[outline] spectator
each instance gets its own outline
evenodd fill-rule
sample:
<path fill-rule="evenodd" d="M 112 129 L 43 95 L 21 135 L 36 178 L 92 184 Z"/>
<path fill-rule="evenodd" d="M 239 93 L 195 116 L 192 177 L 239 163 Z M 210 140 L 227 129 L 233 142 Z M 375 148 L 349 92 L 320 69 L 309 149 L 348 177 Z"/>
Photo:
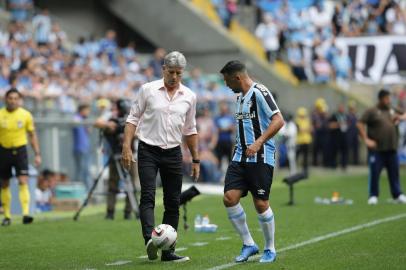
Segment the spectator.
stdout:
<path fill-rule="evenodd" d="M 106 53 L 110 62 L 113 62 L 114 60 L 116 51 L 118 47 L 116 40 L 116 32 L 113 30 L 108 30 L 106 33 L 105 38 L 101 39 L 100 42 L 100 52 L 105 53 Z"/>
<path fill-rule="evenodd" d="M 292 72 L 299 81 L 303 81 L 307 80 L 307 77 L 305 73 L 304 66 L 304 60 L 302 51 L 298 43 L 294 42 L 288 47 L 287 54 L 289 63 L 292 69 Z"/>
<path fill-rule="evenodd" d="M 223 25 L 228 29 L 231 27 L 231 23 L 233 18 L 236 14 L 238 10 L 237 0 L 212 0 L 212 4 L 216 9 L 219 16 L 222 21 Z"/>
<path fill-rule="evenodd" d="M 333 65 L 335 73 L 335 77 L 338 85 L 342 86 L 345 90 L 349 88 L 348 81 L 352 76 L 352 65 L 350 57 L 345 53 L 343 49 L 339 49 L 338 53 L 339 54 L 334 56 L 333 61 Z"/>
<path fill-rule="evenodd" d="M 85 104 L 79 105 L 77 114 L 75 115 L 74 120 L 77 124 L 73 129 L 73 154 L 75 162 L 76 169 L 75 170 L 75 181 L 79 181 L 83 182 L 87 189 L 89 190 L 92 184 L 91 181 L 89 169 L 91 160 L 91 156 L 90 133 L 89 128 L 84 125 L 83 122 L 88 116 L 90 113 L 90 106 Z"/>
<path fill-rule="evenodd" d="M 308 163 L 308 158 L 310 150 L 310 145 L 312 142 L 312 128 L 311 121 L 308 115 L 307 109 L 303 107 L 299 107 L 296 113 L 295 123 L 296 123 L 298 131 L 297 132 L 297 138 L 296 142 L 297 146 L 297 151 L 296 155 L 297 159 L 302 158 L 302 167 L 304 173 L 308 173 L 309 164 Z"/>
<path fill-rule="evenodd" d="M 158 48 L 155 50 L 154 57 L 154 58 L 150 60 L 149 65 L 149 67 L 151 67 L 153 71 L 153 76 L 156 78 L 161 78 L 162 76 L 162 67 L 164 59 L 165 54 L 166 56 L 166 51 L 162 48 Z"/>
<path fill-rule="evenodd" d="M 358 117 L 357 114 L 356 106 L 355 102 L 351 101 L 350 101 L 348 105 L 348 140 L 350 163 L 354 165 L 359 165 L 359 136 L 357 126 Z"/>
<path fill-rule="evenodd" d="M 296 173 L 297 173 L 296 158 L 296 149 L 297 131 L 298 133 L 297 127 L 293 119 L 292 115 L 288 114 L 284 114 L 285 116 L 285 125 L 280 129 L 279 133 L 282 137 L 283 142 L 285 145 L 287 149 L 287 156 L 289 164 L 290 174 L 292 175 Z"/>
<path fill-rule="evenodd" d="M 31 12 L 32 12 L 33 8 L 33 1 L 31 0 L 9 0 L 8 3 L 8 7 L 11 13 L 11 17 L 13 21 L 24 21 L 24 22 L 28 20 Z"/>
<path fill-rule="evenodd" d="M 67 40 L 67 36 L 65 32 L 62 30 L 61 29 L 59 24 L 57 23 L 53 23 L 52 26 L 51 32 L 49 36 L 49 42 L 53 44 L 55 44 L 61 49 L 65 44 Z"/>
<path fill-rule="evenodd" d="M 205 107 L 196 120 L 199 138 L 199 149 L 201 164 L 201 177 L 203 182 L 217 183 L 221 181 L 222 176 L 221 172 L 218 168 L 219 162 L 213 152 L 217 143 L 217 134 L 216 127 L 208 107 Z"/>
<path fill-rule="evenodd" d="M 319 164 L 320 157 L 324 166 L 328 166 L 328 124 L 327 105 L 324 99 L 320 98 L 315 101 L 315 108 L 311 116 L 313 131 L 313 141 L 314 139 L 313 146 L 313 166 L 318 166 Z"/>
<path fill-rule="evenodd" d="M 315 59 L 313 63 L 313 67 L 315 75 L 315 82 L 318 83 L 327 83 L 330 81 L 331 71 L 331 67 L 329 63 L 322 54 L 318 54 L 316 59 Z"/>
<path fill-rule="evenodd" d="M 135 41 L 130 41 L 127 45 L 126 47 L 121 50 L 121 54 L 123 55 L 127 62 L 128 63 L 132 62 L 136 56 L 137 52 L 136 51 L 136 45 Z"/>
<path fill-rule="evenodd" d="M 348 161 L 348 147 L 349 149 L 348 140 L 348 117 L 345 111 L 345 107 L 343 104 L 339 104 L 337 112 L 331 115 L 329 119 L 329 126 L 330 134 L 329 139 L 331 143 L 329 144 L 331 148 L 331 152 L 330 166 L 335 169 L 337 166 L 337 158 L 340 154 L 340 164 L 343 170 L 347 169 Z"/>
<path fill-rule="evenodd" d="M 36 208 L 38 212 L 44 212 L 51 211 L 52 209 L 52 204 L 51 206 L 53 196 L 52 193 L 50 186 L 51 188 L 51 179 L 55 177 L 55 172 L 52 171 L 45 168 L 38 179 L 38 185 L 36 189 L 35 194 Z"/>
<path fill-rule="evenodd" d="M 228 105 L 225 101 L 219 103 L 220 111 L 219 115 L 214 120 L 218 134 L 217 137 L 217 144 L 215 148 L 216 158 L 217 156 L 219 168 L 221 168 L 223 158 L 226 158 L 228 164 L 231 160 L 232 151 L 233 147 L 233 137 L 235 122 L 234 116 L 230 114 Z"/>
<path fill-rule="evenodd" d="M 272 63 L 275 61 L 280 46 L 279 41 L 279 31 L 278 27 L 276 23 L 270 14 L 265 14 L 263 18 L 263 22 L 258 25 L 254 34 L 261 40 L 262 44 L 265 49 L 268 61 Z"/>
<path fill-rule="evenodd" d="M 195 67 L 195 68 L 192 69 L 190 73 L 190 78 L 186 81 L 186 85 L 195 92 L 197 96 L 201 96 L 203 93 L 207 88 L 207 81 L 204 77 L 203 79 L 202 73 L 200 68 Z"/>
<path fill-rule="evenodd" d="M 35 41 L 36 41 L 38 45 L 46 45 L 49 41 L 49 39 L 51 31 L 51 19 L 49 16 L 48 9 L 43 9 L 40 13 L 33 18 L 32 23 L 34 31 Z"/>

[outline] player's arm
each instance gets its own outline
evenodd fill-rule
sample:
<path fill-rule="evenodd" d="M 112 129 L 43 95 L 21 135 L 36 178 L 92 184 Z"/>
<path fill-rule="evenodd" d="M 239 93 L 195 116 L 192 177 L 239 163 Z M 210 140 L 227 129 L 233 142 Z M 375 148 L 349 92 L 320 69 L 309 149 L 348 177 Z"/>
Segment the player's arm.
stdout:
<path fill-rule="evenodd" d="M 28 138 L 29 140 L 35 155 L 34 162 L 37 167 L 40 166 L 41 162 L 42 162 L 38 139 L 35 130 L 31 130 L 33 131 L 28 131 Z"/>
<path fill-rule="evenodd" d="M 360 136 L 369 149 L 373 149 L 376 148 L 377 144 L 376 141 L 373 140 L 368 137 L 367 132 L 367 124 L 371 119 L 373 116 L 373 111 L 369 110 L 368 110 L 361 116 L 360 121 L 357 122 L 357 126 L 359 133 Z"/>
<path fill-rule="evenodd" d="M 262 146 L 264 144 L 270 139 L 274 137 L 277 133 L 284 125 L 284 120 L 282 115 L 279 111 L 271 117 L 271 121 L 268 127 L 265 131 L 254 143 L 247 148 L 246 153 L 247 156 L 252 156 L 256 154 Z"/>
<path fill-rule="evenodd" d="M 26 125 L 25 127 L 28 135 L 28 139 L 31 145 L 35 155 L 34 162 L 37 167 L 40 166 L 42 161 L 41 156 L 39 144 L 36 132 L 35 131 L 35 127 L 32 115 L 30 113 L 27 117 Z"/>
<path fill-rule="evenodd" d="M 200 164 L 198 146 L 198 137 L 196 125 L 196 106 L 197 102 L 196 97 L 194 95 L 191 106 L 187 112 L 184 126 L 182 131 L 186 143 L 192 156 L 193 161 L 192 162 L 192 168 L 191 175 L 194 180 L 197 181 L 199 177 L 200 173 Z"/>
<path fill-rule="evenodd" d="M 122 153 L 122 163 L 125 169 L 131 169 L 132 155 L 132 144 L 138 124 L 141 117 L 145 110 L 146 106 L 146 102 L 145 91 L 144 87 L 141 87 L 138 95 L 133 105 L 127 118 L 126 123 L 124 130 L 123 146 Z"/>
<path fill-rule="evenodd" d="M 97 128 L 102 129 L 107 132 L 110 133 L 114 133 L 117 127 L 117 123 L 113 121 L 109 120 L 110 121 L 105 121 L 104 119 L 98 118 L 94 124 L 94 126 Z"/>
<path fill-rule="evenodd" d="M 358 121 L 357 123 L 357 127 L 359 131 L 360 136 L 364 142 L 367 146 L 368 148 L 372 149 L 376 148 L 376 141 L 373 140 L 368 137 L 366 130 L 366 124 L 361 121 Z"/>
<path fill-rule="evenodd" d="M 284 124 L 284 120 L 282 115 L 271 93 L 265 88 L 259 87 L 260 93 L 256 94 L 256 99 L 259 106 L 259 110 L 260 110 L 271 120 L 269 125 L 265 131 L 262 134 L 253 144 L 248 147 L 247 146 L 246 155 L 250 157 L 256 154 L 262 146 L 264 144 L 270 139 L 276 135 L 278 131 L 282 128 Z"/>

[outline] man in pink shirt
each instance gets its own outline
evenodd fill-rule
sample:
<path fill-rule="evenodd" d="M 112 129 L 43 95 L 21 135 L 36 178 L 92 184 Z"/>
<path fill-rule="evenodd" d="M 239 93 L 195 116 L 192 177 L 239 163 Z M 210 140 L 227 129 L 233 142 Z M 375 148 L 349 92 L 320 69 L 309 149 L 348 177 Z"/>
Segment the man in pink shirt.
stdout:
<path fill-rule="evenodd" d="M 179 219 L 179 205 L 182 183 L 182 155 L 180 146 L 184 137 L 192 156 L 192 177 L 197 180 L 199 176 L 200 164 L 198 149 L 198 140 L 195 117 L 196 111 L 196 95 L 188 88 L 181 83 L 183 72 L 186 66 L 186 60 L 182 53 L 175 51 L 165 55 L 163 68 L 163 79 L 150 82 L 142 85 L 128 117 L 125 129 L 122 156 L 122 161 L 125 168 L 130 168 L 132 157 L 131 142 L 136 132 L 139 140 L 138 153 L 138 168 L 141 187 L 140 216 L 143 236 L 145 240 L 147 253 L 150 260 L 158 259 L 157 249 L 152 242 L 151 235 L 154 225 L 154 216 L 156 177 L 159 169 L 162 182 L 164 197 L 164 207 L 163 224 L 169 224 L 177 230 Z M 175 255 L 173 246 L 172 250 L 162 251 L 161 261 L 188 261 L 189 257 Z"/>

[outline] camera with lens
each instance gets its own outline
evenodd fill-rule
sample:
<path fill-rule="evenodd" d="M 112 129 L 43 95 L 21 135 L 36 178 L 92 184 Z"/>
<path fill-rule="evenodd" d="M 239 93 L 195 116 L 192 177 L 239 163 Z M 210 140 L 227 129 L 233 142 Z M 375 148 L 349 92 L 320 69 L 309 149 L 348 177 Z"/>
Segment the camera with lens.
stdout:
<path fill-rule="evenodd" d="M 122 150 L 124 134 L 124 130 L 126 123 L 127 116 L 130 110 L 131 106 L 131 101 L 124 99 L 118 99 L 115 103 L 116 108 L 117 112 L 115 116 L 114 116 L 107 121 L 112 122 L 116 125 L 113 129 L 107 128 L 102 129 L 102 134 L 108 143 L 111 149 L 113 154 L 120 154 Z"/>

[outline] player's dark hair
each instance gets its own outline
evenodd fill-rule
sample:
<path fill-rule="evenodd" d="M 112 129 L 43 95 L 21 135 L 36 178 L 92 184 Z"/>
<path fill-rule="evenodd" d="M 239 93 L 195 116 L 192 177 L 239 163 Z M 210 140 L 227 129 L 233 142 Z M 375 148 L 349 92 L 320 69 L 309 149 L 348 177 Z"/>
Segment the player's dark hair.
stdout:
<path fill-rule="evenodd" d="M 5 98 L 6 98 L 10 95 L 14 93 L 15 93 L 21 98 L 23 97 L 21 93 L 15 88 L 12 88 L 8 90 L 5 94 Z"/>
<path fill-rule="evenodd" d="M 385 97 L 388 96 L 390 96 L 390 92 L 386 89 L 381 89 L 378 93 L 378 99 L 381 100 Z"/>
<path fill-rule="evenodd" d="M 221 75 L 222 74 L 232 75 L 238 72 L 246 72 L 246 68 L 245 64 L 240 61 L 236 60 L 232 60 L 227 63 L 226 64 L 220 71 Z"/>

